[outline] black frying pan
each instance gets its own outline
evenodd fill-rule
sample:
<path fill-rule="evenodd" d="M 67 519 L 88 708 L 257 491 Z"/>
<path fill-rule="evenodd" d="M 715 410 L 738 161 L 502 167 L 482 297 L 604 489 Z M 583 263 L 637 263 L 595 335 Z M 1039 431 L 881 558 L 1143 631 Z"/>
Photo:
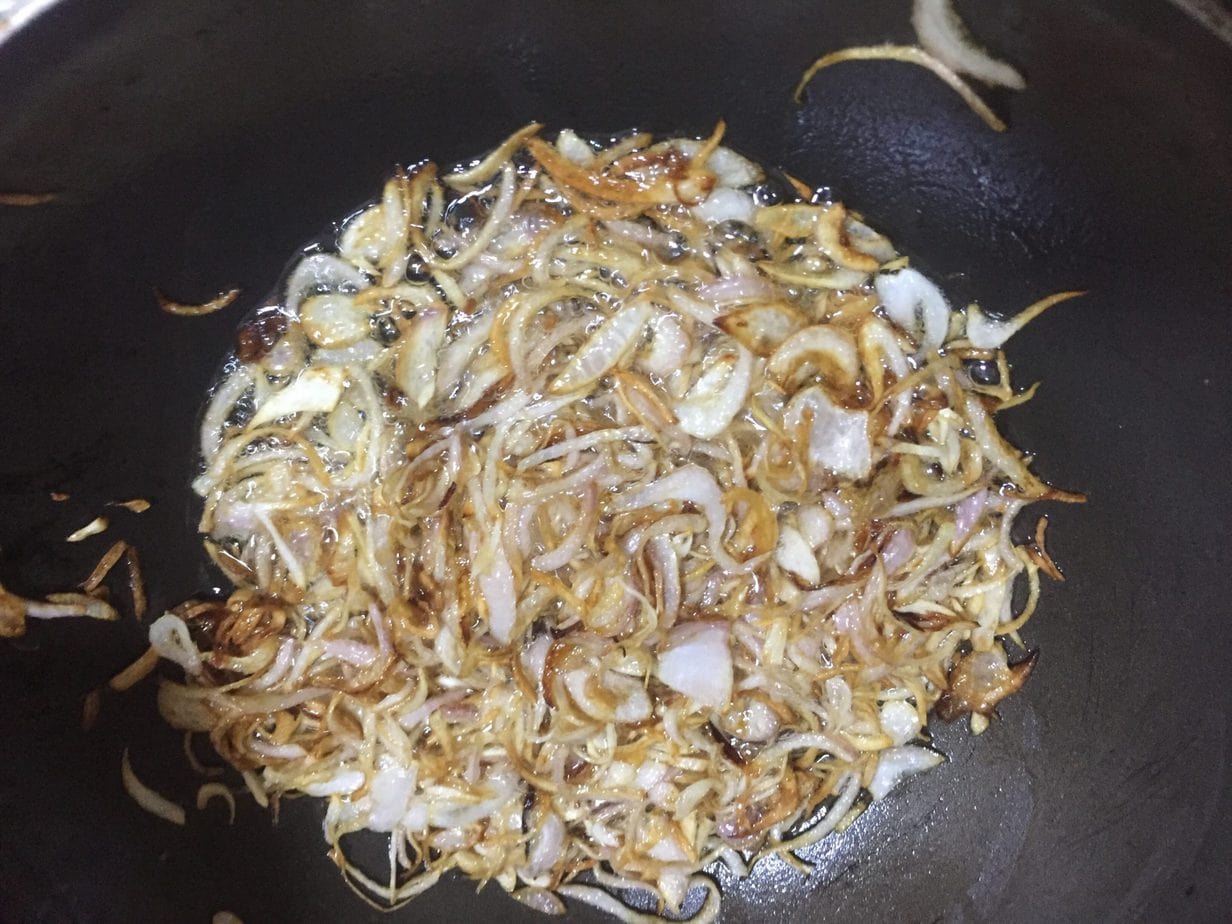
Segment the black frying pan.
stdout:
<path fill-rule="evenodd" d="M 1010 345 L 1019 382 L 1045 380 L 1037 400 L 1007 416 L 1009 436 L 1039 453 L 1039 470 L 1058 485 L 1091 492 L 1086 508 L 1052 508 L 1051 546 L 1071 580 L 1049 588 L 1027 637 L 1044 652 L 1035 676 L 981 740 L 942 726 L 937 739 L 952 761 L 875 806 L 844 836 L 818 845 L 809 879 L 769 861 L 746 883 L 723 877 L 725 921 L 1220 920 L 1232 904 L 1228 778 L 1231 415 L 1232 51 L 1162 0 L 1008 0 L 958 4 L 975 32 L 1028 74 L 1026 93 L 988 95 L 1012 130 L 993 135 L 937 80 L 900 64 L 843 65 L 816 79 L 802 108 L 789 101 L 795 78 L 820 53 L 850 44 L 911 39 L 906 0 L 816 0 L 793 4 L 552 2 L 93 2 L 64 0 L 0 48 L 0 191 L 62 190 L 54 205 L 0 211 L 0 583 L 33 594 L 81 580 L 110 537 L 126 536 L 141 548 L 155 608 L 213 586 L 195 535 L 188 491 L 198 404 L 241 314 L 265 296 L 295 248 L 375 193 L 394 162 L 472 156 L 529 119 L 586 130 L 704 131 L 723 115 L 734 147 L 833 189 L 927 267 L 953 294 L 1008 312 L 1057 289 L 1089 287 L 1091 296 L 1057 309 Z M 200 921 L 225 908 L 249 922 L 381 920 L 350 895 L 325 857 L 316 803 L 285 803 L 277 822 L 249 806 L 230 829 L 216 807 L 178 830 L 143 813 L 122 794 L 117 766 L 127 744 L 141 775 L 186 800 L 196 784 L 153 708 L 151 684 L 107 703 L 92 735 L 79 732 L 80 697 L 142 650 L 138 625 L 37 624 L 21 642 L 0 644 L 0 919 L 7 921 Z M 397 920 L 533 919 L 496 889 L 453 880 L 433 889 Z M 238 284 L 245 296 L 224 314 L 188 321 L 158 312 L 152 285 L 192 300 Z M 144 516 L 116 513 L 108 536 L 72 547 L 61 540 L 109 500 L 132 496 L 157 502 Z"/>

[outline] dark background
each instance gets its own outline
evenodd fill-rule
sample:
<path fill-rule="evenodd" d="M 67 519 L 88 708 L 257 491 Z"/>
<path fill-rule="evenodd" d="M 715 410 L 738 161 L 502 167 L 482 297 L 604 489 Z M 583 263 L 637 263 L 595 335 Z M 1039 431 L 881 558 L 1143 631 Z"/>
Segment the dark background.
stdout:
<path fill-rule="evenodd" d="M 1004 314 L 1058 289 L 1090 288 L 1016 337 L 1009 348 L 1019 385 L 1044 380 L 1037 400 L 1006 415 L 1003 427 L 1054 483 L 1091 494 L 1088 506 L 1051 508 L 1050 546 L 1070 578 L 1049 588 L 1025 637 L 1043 650 L 1035 677 L 982 739 L 942 726 L 937 740 L 952 760 L 873 807 L 849 832 L 807 853 L 818 869 L 808 880 L 773 860 L 742 884 L 724 875 L 724 921 L 1225 920 L 1231 899 L 1232 816 L 1228 794 L 1230 421 L 1232 161 L 1232 51 L 1164 1 L 994 0 L 956 4 L 974 33 L 1027 74 L 1027 92 L 984 94 L 1012 128 L 992 134 L 942 84 L 923 72 L 893 63 L 847 64 L 818 76 L 800 108 L 789 99 L 797 77 L 818 54 L 852 44 L 911 40 L 907 3 L 864 0 L 801 3 L 433 2 L 62 2 L 5 43 L 0 58 L 0 190 L 60 190 L 56 204 L 0 211 L 0 581 L 17 592 L 42 593 L 82 580 L 111 540 L 127 537 L 140 547 L 155 610 L 212 588 L 188 493 L 197 409 L 240 316 L 266 297 L 293 251 L 376 193 L 394 163 L 473 156 L 531 118 L 595 133 L 637 126 L 702 133 L 724 116 L 733 147 L 834 190 L 937 278 L 957 303 L 971 297 Z M 96 730 L 79 732 L 80 698 L 143 650 L 142 627 L 126 622 L 36 624 L 22 641 L 0 643 L 0 921 L 202 921 L 227 908 L 248 922 L 384 920 L 349 895 L 326 856 L 315 802 L 285 803 L 277 823 L 244 801 L 234 829 L 217 803 L 178 829 L 141 812 L 120 789 L 119 753 L 130 745 L 139 776 L 188 805 L 197 784 L 153 706 L 153 683 L 106 701 Z M 496 888 L 454 881 L 435 888 L 395 920 L 531 919 Z M 185 321 L 158 312 L 152 286 L 191 301 L 240 285 L 241 300 L 221 315 Z M 142 516 L 115 509 L 108 533 L 72 547 L 61 540 L 112 500 L 136 496 L 156 502 Z"/>

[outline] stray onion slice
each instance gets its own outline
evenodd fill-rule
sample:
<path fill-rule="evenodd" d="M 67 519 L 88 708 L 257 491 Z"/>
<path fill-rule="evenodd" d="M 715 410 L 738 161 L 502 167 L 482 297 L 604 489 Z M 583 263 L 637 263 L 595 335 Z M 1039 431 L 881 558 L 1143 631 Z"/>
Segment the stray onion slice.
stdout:
<path fill-rule="evenodd" d="M 124 540 L 118 540 L 106 551 L 90 574 L 80 587 L 87 593 L 91 593 L 98 588 L 111 570 L 119 561 L 129 546 Z"/>
<path fill-rule="evenodd" d="M 214 298 L 206 302 L 197 304 L 179 302 L 168 297 L 156 288 L 155 292 L 160 308 L 166 313 L 181 317 L 192 317 L 208 315 L 218 312 L 232 304 L 242 291 L 236 287 L 218 295 Z"/>
<path fill-rule="evenodd" d="M 51 203 L 58 199 L 58 194 L 53 192 L 45 192 L 41 193 L 0 193 L 0 206 L 29 207 Z"/>
<path fill-rule="evenodd" d="M 1084 295 L 1084 291 L 1068 291 L 1055 294 L 1034 303 L 1027 308 L 1010 318 L 1003 320 L 990 319 L 977 304 L 969 305 L 966 314 L 966 335 L 972 346 L 981 349 L 999 349 L 1016 333 L 1049 308 L 1062 302 Z"/>
<path fill-rule="evenodd" d="M 123 501 L 114 501 L 108 502 L 107 506 L 122 507 L 134 513 L 140 514 L 148 510 L 151 505 L 150 501 L 143 498 L 134 498 Z"/>
<path fill-rule="evenodd" d="M 126 691 L 151 674 L 156 668 L 161 656 L 160 652 L 151 646 L 137 659 L 108 681 L 108 687 L 117 692 Z"/>
<path fill-rule="evenodd" d="M 925 747 L 909 745 L 901 745 L 885 749 L 878 755 L 876 769 L 868 788 L 874 799 L 882 799 L 905 779 L 937 766 L 945 761 L 944 755 Z"/>
<path fill-rule="evenodd" d="M 109 527 L 109 520 L 105 517 L 99 516 L 84 526 L 72 532 L 66 537 L 66 541 L 72 543 L 76 543 L 103 532 Z"/>
<path fill-rule="evenodd" d="M 131 766 L 128 748 L 125 748 L 122 756 L 121 771 L 123 785 L 128 794 L 146 811 L 169 822 L 182 826 L 186 825 L 186 812 L 184 808 L 151 789 L 138 779 Z"/>
<path fill-rule="evenodd" d="M 116 621 L 119 617 L 117 611 L 106 601 L 91 595 L 70 592 L 68 593 L 52 593 L 47 595 L 48 605 L 52 607 L 62 606 L 78 610 L 71 615 L 80 615 L 103 621 Z M 53 618 L 58 615 L 67 615 L 54 612 L 42 612 L 44 605 L 30 601 L 27 606 L 27 615 L 33 618 Z"/>
<path fill-rule="evenodd" d="M 952 721 L 969 713 L 990 716 L 1000 701 L 1020 689 L 1031 673 L 1038 658 L 1038 651 L 1033 651 L 1022 661 L 1009 666 L 1004 648 L 996 644 L 991 650 L 971 652 L 958 660 L 949 675 L 948 688 L 936 705 L 936 714 L 945 721 Z"/>
<path fill-rule="evenodd" d="M 229 813 L 228 825 L 234 825 L 236 814 L 236 802 L 233 793 L 224 784 L 217 782 L 207 782 L 199 787 L 196 799 L 196 806 L 198 810 L 204 810 L 210 801 L 216 798 L 222 798 L 227 805 Z"/>
<path fill-rule="evenodd" d="M 128 582 L 135 618 L 139 621 L 144 618 L 148 609 L 148 599 L 140 564 L 140 557 L 136 547 L 129 544 L 125 550 L 125 559 Z"/>
<path fill-rule="evenodd" d="M 914 64 L 932 72 L 958 93 L 971 109 L 994 131 L 1002 132 L 1006 130 L 1006 125 L 983 101 L 970 86 L 948 66 L 922 49 L 914 46 L 883 44 L 883 45 L 851 47 L 825 55 L 813 63 L 801 78 L 793 94 L 795 101 L 801 103 L 803 91 L 807 85 L 819 71 L 835 64 L 847 61 L 883 60 Z"/>
<path fill-rule="evenodd" d="M 962 21 L 953 7 L 952 0 L 913 0 L 912 22 L 921 46 L 929 53 L 959 73 L 966 74 L 988 84 L 1021 91 L 1026 85 L 1021 75 L 1011 66 L 990 56 L 985 50 L 975 45 Z"/>

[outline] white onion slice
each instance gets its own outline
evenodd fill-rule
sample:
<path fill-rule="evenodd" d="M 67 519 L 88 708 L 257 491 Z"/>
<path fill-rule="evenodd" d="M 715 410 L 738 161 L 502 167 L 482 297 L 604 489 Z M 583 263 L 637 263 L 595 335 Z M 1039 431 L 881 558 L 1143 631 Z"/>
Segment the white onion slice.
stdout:
<path fill-rule="evenodd" d="M 710 439 L 725 430 L 745 403 L 751 382 L 753 365 L 752 355 L 742 346 L 732 341 L 729 350 L 722 353 L 705 368 L 683 400 L 675 405 L 674 410 L 682 430 L 697 438 Z"/>
<path fill-rule="evenodd" d="M 903 745 L 884 749 L 878 756 L 877 766 L 868 788 L 874 799 L 881 800 L 893 789 L 906 779 L 937 766 L 945 761 L 943 755 L 924 747 L 908 745 Z"/>
<path fill-rule="evenodd" d="M 883 273 L 876 276 L 874 282 L 876 290 L 889 319 L 913 338 L 923 353 L 934 351 L 944 342 L 949 324 L 950 306 L 936 285 L 915 269 L 907 268 L 894 273 Z"/>
<path fill-rule="evenodd" d="M 905 700 L 892 700 L 882 704 L 879 711 L 879 716 L 882 729 L 893 741 L 895 745 L 904 745 L 918 736 L 921 726 L 917 709 Z"/>
<path fill-rule="evenodd" d="M 368 336 L 371 330 L 367 313 L 356 306 L 352 296 L 341 293 L 328 293 L 307 298 L 300 307 L 301 326 L 311 341 L 319 347 L 334 349 L 349 346 Z"/>
<path fill-rule="evenodd" d="M 411 321 L 407 335 L 399 346 L 395 366 L 395 379 L 399 387 L 416 406 L 423 410 L 435 393 L 438 352 L 445 338 L 448 319 L 447 312 L 441 307 L 428 307 L 420 310 Z"/>
<path fill-rule="evenodd" d="M 326 780 L 307 784 L 300 787 L 303 791 L 309 795 L 321 797 L 338 795 L 347 796 L 359 789 L 365 783 L 365 776 L 362 771 L 341 769 L 332 777 Z"/>
<path fill-rule="evenodd" d="M 712 225 L 731 220 L 747 223 L 752 221 L 755 210 L 755 205 L 751 196 L 747 193 L 720 185 L 701 203 L 692 207 L 690 211 L 696 217 Z"/>
<path fill-rule="evenodd" d="M 808 455 L 810 462 L 837 475 L 857 480 L 868 476 L 872 463 L 872 449 L 868 431 L 868 412 L 840 408 L 818 387 L 810 387 L 798 393 L 791 401 L 784 416 L 784 422 L 791 430 L 797 430 L 807 425 Z"/>
<path fill-rule="evenodd" d="M 376 832 L 392 832 L 397 828 L 409 807 L 410 800 L 415 790 L 417 771 L 416 766 L 404 767 L 392 764 L 374 773 L 370 784 L 368 797 L 371 803 L 368 816 L 367 827 Z"/>
<path fill-rule="evenodd" d="M 556 146 L 561 155 L 572 163 L 584 167 L 594 161 L 595 153 L 591 146 L 570 129 L 564 129 L 558 134 Z"/>
<path fill-rule="evenodd" d="M 654 311 L 653 307 L 647 300 L 623 306 L 616 314 L 606 320 L 577 352 L 568 365 L 550 384 L 549 391 L 556 394 L 581 390 L 591 385 L 619 364 L 637 345 Z"/>
<path fill-rule="evenodd" d="M 779 541 L 775 553 L 775 561 L 779 566 L 801 578 L 806 584 L 815 585 L 820 581 L 820 566 L 809 543 L 798 530 L 790 526 L 782 525 L 779 530 Z"/>
<path fill-rule="evenodd" d="M 283 389 L 274 393 L 259 406 L 248 427 L 257 427 L 282 418 L 305 413 L 312 414 L 332 411 L 341 399 L 347 377 L 346 369 L 336 366 L 314 366 L 307 369 Z"/>
<path fill-rule="evenodd" d="M 489 543 L 488 551 L 489 559 L 487 567 L 477 574 L 476 581 L 487 604 L 489 629 L 495 639 L 504 646 L 510 642 L 516 617 L 517 594 L 512 570 L 501 543 L 496 540 Z M 494 537 L 500 533 L 494 530 Z"/>
<path fill-rule="evenodd" d="M 187 626 L 179 616 L 167 612 L 151 624 L 148 635 L 150 643 L 160 656 L 177 664 L 191 675 L 199 675 L 202 669 L 201 655 L 193 642 Z"/>
<path fill-rule="evenodd" d="M 966 311 L 966 337 L 975 348 L 988 350 L 1000 349 L 1008 339 L 1045 311 L 1057 304 L 1085 294 L 1081 291 L 1068 291 L 1055 294 L 1036 302 L 1014 316 L 1004 320 L 996 320 L 986 315 L 978 304 L 971 304 Z"/>
<path fill-rule="evenodd" d="M 969 75 L 988 84 L 1021 91 L 1026 85 L 1021 75 L 1010 65 L 994 58 L 973 43 L 964 25 L 952 5 L 952 0 L 913 0 L 912 22 L 921 46 L 928 52 L 957 72 Z"/>
<path fill-rule="evenodd" d="M 317 290 L 340 291 L 357 291 L 367 287 L 369 283 L 368 277 L 349 262 L 331 254 L 318 253 L 307 256 L 297 265 L 288 278 L 284 306 L 288 313 L 295 317 L 304 298 Z"/>
<path fill-rule="evenodd" d="M 850 335 L 838 328 L 826 325 L 815 325 L 799 331 L 791 336 L 773 353 L 768 362 L 767 371 L 781 381 L 788 383 L 795 379 L 806 363 L 820 364 L 823 374 L 837 378 L 839 385 L 850 386 L 854 383 L 859 373 L 860 365 L 857 349 Z"/>
<path fill-rule="evenodd" d="M 649 346 L 640 357 L 637 364 L 647 372 L 664 377 L 681 368 L 687 357 L 691 343 L 680 320 L 676 315 L 659 311 L 650 322 L 651 336 Z"/>
<path fill-rule="evenodd" d="M 126 747 L 122 757 L 121 770 L 122 780 L 125 790 L 144 810 L 165 820 L 181 826 L 186 825 L 186 812 L 184 808 L 149 788 L 137 778 L 131 766 L 128 749 Z"/>
<path fill-rule="evenodd" d="M 728 628 L 725 624 L 711 623 L 688 623 L 674 628 L 666 645 L 659 653 L 656 674 L 663 683 L 700 705 L 721 710 L 730 701 L 733 681 L 731 652 L 728 643 Z"/>
<path fill-rule="evenodd" d="M 534 834 L 528 852 L 528 863 L 527 872 L 530 877 L 535 877 L 551 869 L 559 862 L 563 855 L 566 830 L 564 823 L 555 812 L 549 812 Z"/>

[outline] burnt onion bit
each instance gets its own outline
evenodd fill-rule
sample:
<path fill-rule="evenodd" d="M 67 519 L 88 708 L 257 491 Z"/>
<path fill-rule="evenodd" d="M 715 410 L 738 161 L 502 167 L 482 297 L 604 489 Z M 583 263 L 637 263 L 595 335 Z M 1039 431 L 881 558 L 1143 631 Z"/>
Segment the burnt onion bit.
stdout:
<path fill-rule="evenodd" d="M 261 309 L 243 323 L 237 332 L 235 344 L 236 354 L 240 361 L 246 363 L 255 363 L 264 358 L 273 348 L 288 329 L 290 319 L 277 305 Z"/>
<path fill-rule="evenodd" d="M 1007 697 L 1019 691 L 1031 674 L 1039 658 L 1039 649 L 1033 649 L 1017 662 L 1010 664 L 1004 648 L 998 645 L 987 651 L 972 651 L 960 657 L 949 672 L 947 688 L 935 705 L 935 713 L 944 721 L 952 721 L 973 714 L 988 716 L 995 714 L 997 705 Z"/>

